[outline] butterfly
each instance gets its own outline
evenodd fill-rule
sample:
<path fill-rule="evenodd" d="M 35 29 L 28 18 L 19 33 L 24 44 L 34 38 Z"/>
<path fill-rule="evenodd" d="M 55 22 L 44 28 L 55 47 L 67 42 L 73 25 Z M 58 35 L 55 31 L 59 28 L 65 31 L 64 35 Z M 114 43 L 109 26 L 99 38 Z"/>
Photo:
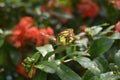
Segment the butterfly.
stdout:
<path fill-rule="evenodd" d="M 69 29 L 71 28 L 67 29 L 66 29 L 59 33 L 56 37 L 57 38 L 53 37 L 52 37 L 44 33 L 40 32 L 40 35 L 41 33 L 44 37 L 45 36 L 56 43 L 57 44 L 63 45 L 67 45 L 73 42 L 74 42 L 75 38 L 74 32 L 73 29 Z"/>
<path fill-rule="evenodd" d="M 57 35 L 56 38 L 56 42 L 61 44 L 62 45 L 67 45 L 71 43 L 75 40 L 75 37 L 73 29 L 66 29 L 64 30 Z"/>

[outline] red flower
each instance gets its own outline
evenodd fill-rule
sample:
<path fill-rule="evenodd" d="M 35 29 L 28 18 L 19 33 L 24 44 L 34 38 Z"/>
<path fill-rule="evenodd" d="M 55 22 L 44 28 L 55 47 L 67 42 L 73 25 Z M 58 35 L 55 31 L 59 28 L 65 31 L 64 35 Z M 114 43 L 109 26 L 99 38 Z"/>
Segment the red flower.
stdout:
<path fill-rule="evenodd" d="M 21 18 L 21 19 L 18 24 L 18 28 L 22 28 L 20 29 L 24 28 L 22 29 L 28 28 L 32 26 L 34 21 L 32 17 L 26 17 L 28 16 Z"/>
<path fill-rule="evenodd" d="M 51 27 L 47 27 L 46 30 L 47 30 L 47 34 L 49 34 L 51 36 L 55 35 L 54 34 L 54 32 L 52 28 Z"/>
<path fill-rule="evenodd" d="M 120 22 L 119 20 L 115 26 L 115 30 L 116 32 L 120 32 Z"/>
<path fill-rule="evenodd" d="M 93 18 L 97 16 L 98 14 L 99 9 L 98 5 L 91 0 L 81 0 L 81 1 L 77 6 L 78 10 L 80 10 L 80 15 L 85 18 L 86 17 L 92 17 Z"/>
<path fill-rule="evenodd" d="M 16 48 L 19 48 L 25 46 L 26 41 L 25 43 L 26 39 L 24 36 L 25 32 L 31 27 L 33 23 L 33 19 L 30 17 L 23 17 L 18 24 L 18 26 L 17 24 L 13 30 L 13 33 L 9 38 L 12 43 L 13 43 Z"/>
<path fill-rule="evenodd" d="M 17 26 L 15 26 L 14 30 L 13 28 L 13 33 L 9 38 L 9 40 L 13 43 L 16 48 L 24 49 L 28 47 L 26 46 L 30 46 L 31 44 L 37 46 L 41 46 L 41 45 L 49 43 L 49 39 L 45 36 L 41 35 L 40 32 L 42 32 L 51 36 L 53 36 L 54 32 L 52 28 L 51 27 L 38 29 L 36 26 L 32 26 L 33 24 L 33 19 L 29 17 L 26 17 L 22 18 Z"/>
<path fill-rule="evenodd" d="M 23 59 L 17 64 L 16 69 L 18 73 L 19 73 L 26 78 L 29 78 L 28 74 L 25 69 L 22 65 L 22 62 L 25 60 Z M 32 71 L 32 76 L 33 78 L 36 72 L 36 68 L 33 68 Z"/>

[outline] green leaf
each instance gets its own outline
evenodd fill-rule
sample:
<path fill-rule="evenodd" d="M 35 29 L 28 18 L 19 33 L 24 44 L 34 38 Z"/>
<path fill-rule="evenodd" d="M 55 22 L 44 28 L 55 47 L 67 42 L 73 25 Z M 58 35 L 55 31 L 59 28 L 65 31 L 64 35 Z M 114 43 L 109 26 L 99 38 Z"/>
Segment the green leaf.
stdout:
<path fill-rule="evenodd" d="M 45 57 L 47 53 L 54 51 L 54 49 L 52 45 L 51 44 L 47 44 L 47 45 L 40 47 L 36 47 L 37 50 L 41 53 L 43 57 Z"/>
<path fill-rule="evenodd" d="M 82 80 L 88 80 L 92 77 L 96 75 L 91 72 L 92 71 L 87 70 L 84 75 L 83 74 Z"/>
<path fill-rule="evenodd" d="M 8 56 L 4 51 L 0 50 L 0 65 L 5 65 L 8 61 Z"/>
<path fill-rule="evenodd" d="M 101 80 L 98 76 L 94 76 L 89 79 L 90 80 Z"/>
<path fill-rule="evenodd" d="M 76 46 L 68 46 L 67 48 L 66 46 L 66 51 L 67 55 L 69 55 L 73 53 L 76 49 Z"/>
<path fill-rule="evenodd" d="M 29 70 L 28 74 L 31 79 L 32 77 L 32 68 L 30 69 Z"/>
<path fill-rule="evenodd" d="M 120 76 L 119 76 L 115 74 L 112 73 L 114 72 L 106 72 L 108 73 L 104 73 L 100 75 L 101 80 L 115 80 L 120 79 Z"/>
<path fill-rule="evenodd" d="M 58 66 L 60 67 L 57 68 L 57 72 L 56 72 L 58 76 L 59 76 L 61 80 L 82 80 L 78 74 L 77 74 L 72 70 L 68 67 L 62 64 Z"/>
<path fill-rule="evenodd" d="M 105 35 L 109 32 L 111 32 L 111 30 L 116 26 L 113 25 L 109 27 L 100 33 L 99 35 Z"/>
<path fill-rule="evenodd" d="M 36 63 L 40 57 L 40 53 L 38 52 L 36 53 L 30 58 L 35 59 L 34 63 Z"/>
<path fill-rule="evenodd" d="M 52 45 L 50 44 L 45 45 L 44 48 L 48 51 L 46 52 L 50 52 L 54 51 L 54 49 Z"/>
<path fill-rule="evenodd" d="M 97 35 L 99 33 L 101 33 L 99 32 L 103 29 L 102 28 L 101 26 L 92 26 L 89 31 L 89 35 L 90 34 L 93 36 Z"/>
<path fill-rule="evenodd" d="M 120 67 L 120 50 L 115 54 L 114 59 L 115 63 Z"/>
<path fill-rule="evenodd" d="M 2 35 L 4 33 L 2 29 L 0 27 L 0 35 Z"/>
<path fill-rule="evenodd" d="M 95 40 L 91 46 L 90 47 L 89 52 L 88 50 L 89 53 L 92 57 L 93 58 L 97 57 L 104 53 L 109 49 L 110 49 L 110 48 L 114 42 L 114 40 L 113 39 L 105 38 L 106 37 Z"/>
<path fill-rule="evenodd" d="M 59 46 L 58 48 L 51 52 L 47 53 L 43 59 L 43 60 L 47 60 L 48 58 L 54 54 L 56 54 L 60 53 L 66 49 L 66 46 L 62 45 L 63 46 Z"/>
<path fill-rule="evenodd" d="M 92 61 L 88 58 L 84 57 L 81 57 L 73 59 L 79 63 L 79 64 L 85 68 L 87 68 L 89 70 L 93 73 L 97 75 L 98 74 L 100 74 L 101 70 L 99 69 L 97 64 L 93 61 Z"/>
<path fill-rule="evenodd" d="M 40 47 L 36 47 L 37 50 L 41 53 L 43 57 L 47 54 L 47 51 L 44 47 L 44 46 Z"/>
<path fill-rule="evenodd" d="M 12 31 L 8 30 L 6 30 L 5 32 L 4 30 L 4 35 L 7 36 L 12 34 Z"/>
<path fill-rule="evenodd" d="M 45 61 L 41 62 L 41 63 L 34 66 L 35 67 L 39 69 L 48 73 L 55 73 L 57 68 L 57 66 L 55 62 L 52 62 Z"/>
<path fill-rule="evenodd" d="M 106 59 L 99 57 L 95 59 L 94 62 L 96 62 L 96 63 L 101 71 L 101 72 L 105 72 L 108 71 L 109 67 L 109 65 Z"/>
<path fill-rule="evenodd" d="M 0 48 L 4 43 L 4 39 L 0 39 Z"/>
<path fill-rule="evenodd" d="M 10 55 L 9 56 L 13 64 L 16 65 L 19 63 L 22 57 L 22 54 L 15 50 L 13 50 L 9 51 Z M 18 56 L 19 56 L 19 57 L 18 58 Z"/>
<path fill-rule="evenodd" d="M 110 37 L 110 38 L 115 39 L 120 39 L 120 32 L 113 32 L 115 33 L 111 36 Z"/>
<path fill-rule="evenodd" d="M 37 70 L 37 71 L 33 79 L 31 80 L 40 80 L 38 79 L 43 80 L 47 80 L 47 73 L 44 72 L 40 70 Z"/>

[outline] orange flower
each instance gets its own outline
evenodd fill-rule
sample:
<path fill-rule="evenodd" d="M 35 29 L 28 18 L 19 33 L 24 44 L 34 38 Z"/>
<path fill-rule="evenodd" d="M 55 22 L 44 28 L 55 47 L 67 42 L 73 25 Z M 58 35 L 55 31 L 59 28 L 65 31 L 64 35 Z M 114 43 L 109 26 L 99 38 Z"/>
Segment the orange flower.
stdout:
<path fill-rule="evenodd" d="M 25 69 L 22 65 L 22 63 L 24 60 L 23 58 L 16 66 L 16 68 L 17 72 L 26 78 L 29 78 L 28 74 Z M 32 76 L 33 78 L 36 72 L 36 68 L 33 68 L 32 71 Z"/>

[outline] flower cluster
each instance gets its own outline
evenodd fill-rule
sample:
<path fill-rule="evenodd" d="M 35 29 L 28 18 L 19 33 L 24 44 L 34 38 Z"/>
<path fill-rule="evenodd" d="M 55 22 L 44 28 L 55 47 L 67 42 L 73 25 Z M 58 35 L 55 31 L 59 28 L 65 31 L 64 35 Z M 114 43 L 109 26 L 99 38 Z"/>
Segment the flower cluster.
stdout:
<path fill-rule="evenodd" d="M 41 45 L 49 43 L 49 39 L 46 37 L 40 34 L 40 32 L 42 32 L 50 36 L 53 36 L 54 34 L 54 32 L 52 28 L 51 27 L 43 28 L 38 28 L 37 26 L 33 26 L 34 20 L 30 17 L 23 17 L 15 27 L 12 31 L 13 33 L 9 38 L 10 42 L 12 42 L 16 48 L 24 48 L 28 46 L 28 45 L 32 45 L 41 46 Z"/>
<path fill-rule="evenodd" d="M 91 0 L 80 0 L 80 2 L 77 6 L 77 8 L 79 11 L 79 15 L 80 15 L 85 18 L 88 17 L 94 18 L 95 17 L 98 15 L 99 7 L 98 5 Z"/>

